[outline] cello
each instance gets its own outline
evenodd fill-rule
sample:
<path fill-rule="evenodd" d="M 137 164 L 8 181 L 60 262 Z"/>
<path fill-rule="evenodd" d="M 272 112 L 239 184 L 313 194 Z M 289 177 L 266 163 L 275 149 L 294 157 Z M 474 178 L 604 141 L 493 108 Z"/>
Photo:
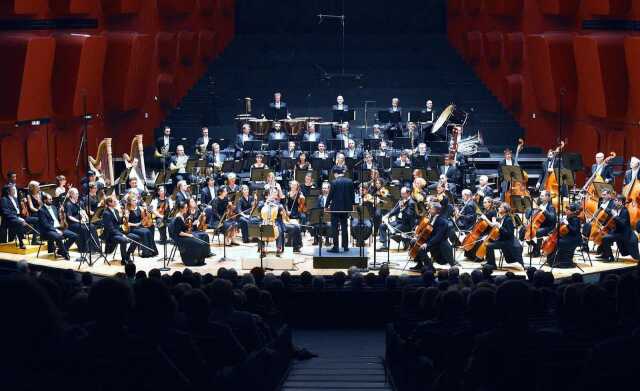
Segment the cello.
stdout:
<path fill-rule="evenodd" d="M 559 238 L 565 236 L 569 233 L 569 229 L 567 224 L 563 223 L 558 227 L 554 228 L 552 232 L 543 242 L 541 248 L 541 255 L 548 256 L 554 252 L 555 252 L 557 247 Z"/>
<path fill-rule="evenodd" d="M 530 241 L 535 239 L 537 231 L 538 231 L 546 219 L 545 215 L 541 209 L 537 208 L 535 212 L 533 212 L 529 222 L 525 227 L 525 233 L 524 237 L 526 241 Z"/>
<path fill-rule="evenodd" d="M 593 184 L 597 182 L 604 182 L 598 173 L 598 171 L 604 168 L 612 159 L 616 157 L 616 152 L 610 152 L 610 155 L 599 165 L 580 191 L 581 200 L 583 212 L 581 214 L 581 220 L 584 221 L 593 217 L 598 211 L 598 198 L 595 187 Z"/>
<path fill-rule="evenodd" d="M 488 235 L 485 236 L 477 250 L 475 255 L 480 259 L 485 259 L 487 252 L 488 248 L 488 244 L 499 239 L 500 237 L 500 229 L 502 226 L 502 221 L 500 225 L 496 225 L 492 227 Z"/>
<path fill-rule="evenodd" d="M 623 187 L 622 193 L 626 198 L 627 202 L 627 206 L 626 206 L 630 216 L 631 227 L 634 231 L 637 224 L 640 219 L 640 181 L 637 180 L 637 178 L 633 178 L 631 182 Z"/>
<path fill-rule="evenodd" d="M 462 242 L 462 248 L 466 251 L 471 251 L 477 243 L 481 240 L 482 236 L 490 226 L 488 221 L 483 214 L 480 219 L 477 221 L 468 235 L 466 235 Z"/>
<path fill-rule="evenodd" d="M 511 196 L 526 197 L 530 197 L 530 192 L 527 190 L 528 176 L 527 172 L 522 169 L 523 181 L 512 181 L 509 189 L 505 193 L 505 202 L 511 204 Z M 520 153 L 524 146 L 524 140 L 519 137 L 515 157 L 513 160 L 514 164 L 517 165 L 519 153 Z"/>
<path fill-rule="evenodd" d="M 414 260 L 418 256 L 420 249 L 422 245 L 427 243 L 433 231 L 433 227 L 430 221 L 430 216 L 424 216 L 421 220 L 415 229 L 415 233 L 416 241 L 411 247 L 409 251 L 409 258 Z"/>

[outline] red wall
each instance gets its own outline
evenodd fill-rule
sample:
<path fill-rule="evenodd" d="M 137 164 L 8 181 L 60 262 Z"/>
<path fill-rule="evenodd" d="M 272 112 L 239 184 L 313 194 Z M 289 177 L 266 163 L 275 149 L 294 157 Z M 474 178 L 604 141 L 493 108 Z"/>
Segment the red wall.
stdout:
<path fill-rule="evenodd" d="M 550 147 L 556 145 L 560 108 L 564 113 L 564 134 L 568 139 L 567 150 L 582 153 L 585 165 L 593 164 L 593 154 L 598 151 L 613 151 L 628 158 L 640 154 L 640 145 L 637 141 L 640 130 L 640 35 L 626 32 L 582 30 L 583 20 L 610 19 L 640 20 L 640 1 L 630 0 L 448 0 L 448 34 L 450 42 L 471 65 L 486 85 L 513 114 L 525 129 L 528 144 Z"/>
<path fill-rule="evenodd" d="M 2 0 L 0 4 L 0 19 L 49 19 L 70 17 L 98 19 L 98 28 L 86 30 L 38 30 L 0 33 L 0 183 L 5 180 L 4 176 L 9 169 L 17 172 L 19 184 L 24 185 L 30 178 L 50 183 L 55 175 L 62 173 L 77 180 L 75 164 L 80 138 L 85 94 L 88 112 L 97 116 L 89 125 L 89 152 L 94 154 L 99 141 L 105 137 L 114 137 L 114 155 L 129 150 L 132 135 L 143 133 L 147 144 L 152 143 L 155 128 L 205 71 L 207 64 L 217 56 L 234 36 L 235 0 Z M 50 117 L 48 125 L 15 127 L 15 122 Z"/>

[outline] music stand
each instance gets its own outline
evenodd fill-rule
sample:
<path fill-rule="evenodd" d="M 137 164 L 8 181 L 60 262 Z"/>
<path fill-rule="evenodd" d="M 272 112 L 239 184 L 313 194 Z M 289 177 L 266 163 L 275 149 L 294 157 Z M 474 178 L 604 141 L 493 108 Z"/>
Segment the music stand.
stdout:
<path fill-rule="evenodd" d="M 563 188 L 565 186 L 568 188 L 574 186 L 575 182 L 574 180 L 574 176 L 572 171 L 566 168 L 559 169 L 555 168 L 554 171 L 559 184 L 562 184 Z"/>
<path fill-rule="evenodd" d="M 237 172 L 235 171 L 234 170 L 236 161 L 232 160 L 225 160 L 224 162 L 223 160 L 221 171 L 226 173 L 231 172 Z"/>
<path fill-rule="evenodd" d="M 407 182 L 411 182 L 413 178 L 412 177 L 412 168 L 408 167 L 392 167 L 391 170 L 391 178 L 399 180 L 402 183 Z"/>
<path fill-rule="evenodd" d="M 418 123 L 422 123 L 427 122 L 427 115 L 421 111 L 410 111 L 408 114 L 408 121 L 411 122 Z"/>
<path fill-rule="evenodd" d="M 127 168 L 122 172 L 117 181 L 120 188 L 122 186 L 127 186 L 127 182 L 131 171 L 133 168 L 134 167 L 131 167 Z"/>
<path fill-rule="evenodd" d="M 169 176 L 168 176 L 166 171 L 161 171 L 156 177 L 155 181 L 154 186 L 156 189 L 160 186 L 163 186 L 167 184 Z"/>
<path fill-rule="evenodd" d="M 511 205 L 510 205 L 515 212 L 520 213 L 524 213 L 532 207 L 532 202 L 530 197 L 522 196 L 518 196 L 512 195 L 511 198 Z"/>
<path fill-rule="evenodd" d="M 411 147 L 411 141 L 409 137 L 397 137 L 393 139 L 393 148 L 396 149 L 410 149 Z"/>
<path fill-rule="evenodd" d="M 266 252 L 266 245 L 264 242 L 264 237 L 275 237 L 275 233 L 274 226 L 272 225 L 250 223 L 248 226 L 248 234 L 250 239 L 258 239 L 263 247 L 263 251 L 259 251 L 260 255 L 260 261 L 261 269 L 266 270 L 272 271 L 274 269 L 264 267 L 264 255 Z"/>
<path fill-rule="evenodd" d="M 301 144 L 301 151 L 308 152 L 310 156 L 310 154 L 318 150 L 318 142 L 316 141 L 302 141 Z"/>
<path fill-rule="evenodd" d="M 259 181 L 264 182 L 269 174 L 269 173 L 274 172 L 270 169 L 264 168 L 252 168 L 251 171 L 250 176 L 250 180 L 253 181 Z"/>
<path fill-rule="evenodd" d="M 367 138 L 365 139 L 364 140 L 364 149 L 367 151 L 374 150 L 378 150 L 380 149 L 381 139 Z"/>
<path fill-rule="evenodd" d="M 311 163 L 312 167 L 315 171 L 327 171 L 331 169 L 333 164 L 333 161 L 329 158 L 324 159 L 320 158 L 314 158 Z"/>
<path fill-rule="evenodd" d="M 294 175 L 294 179 L 300 184 L 304 184 L 304 180 L 306 176 L 306 174 L 311 173 L 314 181 L 317 179 L 318 173 L 317 171 L 311 170 L 296 170 Z"/>
<path fill-rule="evenodd" d="M 288 112 L 287 114 L 287 110 L 285 107 L 275 108 L 276 107 L 272 108 L 273 112 L 273 119 L 277 121 L 278 120 L 286 119 Z"/>
<path fill-rule="evenodd" d="M 260 151 L 262 146 L 262 141 L 260 140 L 248 140 L 243 142 L 243 152 L 251 152 Z"/>
<path fill-rule="evenodd" d="M 517 166 L 511 166 L 505 165 L 501 167 L 501 174 L 503 179 L 510 182 L 516 181 L 521 183 L 524 179 L 523 174 L 521 167 Z"/>
<path fill-rule="evenodd" d="M 613 187 L 610 183 L 600 182 L 592 182 L 597 197 L 599 198 L 603 197 L 601 193 L 605 190 L 606 190 L 613 194 L 615 191 Z"/>
<path fill-rule="evenodd" d="M 351 109 L 349 110 L 333 110 L 333 122 L 344 123 L 344 122 L 355 121 L 356 117 L 355 110 Z"/>
<path fill-rule="evenodd" d="M 102 215 L 105 209 L 104 205 L 100 207 L 98 207 L 91 218 L 90 222 L 93 224 L 96 224 L 101 221 Z"/>
<path fill-rule="evenodd" d="M 401 118 L 401 114 L 400 111 L 392 112 L 387 111 L 383 110 L 379 110 L 381 111 L 378 111 L 378 122 L 383 123 L 398 123 L 402 122 Z"/>
<path fill-rule="evenodd" d="M 312 226 L 316 229 L 319 241 L 319 251 L 318 256 L 322 256 L 322 250 L 323 236 L 328 236 L 330 232 L 331 228 L 324 223 L 331 219 L 325 219 L 325 213 L 324 208 L 312 208 L 309 212 L 307 224 Z"/>
<path fill-rule="evenodd" d="M 345 149 L 344 141 L 341 139 L 329 139 L 326 144 L 327 150 L 334 151 L 340 151 L 344 149 Z"/>
<path fill-rule="evenodd" d="M 563 167 L 571 171 L 575 172 L 583 170 L 583 165 L 582 158 L 581 154 L 576 153 L 564 152 L 562 156 Z"/>

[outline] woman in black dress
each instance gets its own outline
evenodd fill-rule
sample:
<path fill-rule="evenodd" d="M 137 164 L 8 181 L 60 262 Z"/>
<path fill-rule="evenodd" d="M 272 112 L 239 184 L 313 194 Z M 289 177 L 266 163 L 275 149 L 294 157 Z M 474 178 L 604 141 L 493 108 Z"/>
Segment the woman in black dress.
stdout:
<path fill-rule="evenodd" d="M 203 232 L 194 232 L 193 227 L 194 223 L 191 216 L 187 216 L 189 207 L 187 203 L 183 203 L 177 205 L 178 211 L 171 225 L 170 232 L 173 232 L 173 237 L 180 252 L 182 262 L 187 266 L 198 266 L 205 265 L 205 259 L 210 255 L 209 238 L 207 234 Z"/>
<path fill-rule="evenodd" d="M 142 225 L 143 213 L 150 213 L 147 211 L 143 212 L 141 207 L 138 204 L 138 195 L 134 192 L 129 192 L 126 206 L 125 207 L 125 215 L 128 219 L 129 227 L 130 232 L 137 235 L 141 238 L 141 243 L 146 247 L 142 247 L 142 252 L 141 256 L 144 258 L 151 257 L 158 255 L 158 251 L 155 243 L 154 236 L 153 223 L 149 228 Z"/>

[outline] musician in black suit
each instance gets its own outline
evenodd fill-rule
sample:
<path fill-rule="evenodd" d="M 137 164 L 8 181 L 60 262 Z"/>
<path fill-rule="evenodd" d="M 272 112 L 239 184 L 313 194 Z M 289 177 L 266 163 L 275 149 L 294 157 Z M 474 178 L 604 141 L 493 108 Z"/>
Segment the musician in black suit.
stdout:
<path fill-rule="evenodd" d="M 216 195 L 215 186 L 215 180 L 211 177 L 207 177 L 206 184 L 200 191 L 200 200 L 202 205 L 209 205 Z"/>
<path fill-rule="evenodd" d="M 600 194 L 601 196 L 600 202 L 598 208 L 594 214 L 594 217 L 598 215 L 601 211 L 605 211 L 607 216 L 611 216 L 611 211 L 615 206 L 615 194 L 613 194 L 607 189 L 603 189 Z M 582 225 L 582 234 L 587 238 L 586 242 L 587 242 L 592 230 L 592 226 L 596 222 L 589 220 Z M 583 243 L 583 250 L 588 252 L 589 250 L 587 243 Z M 602 253 L 601 247 L 598 248 L 598 253 Z"/>
<path fill-rule="evenodd" d="M 303 141 L 314 142 L 322 142 L 321 137 L 319 133 L 317 133 L 315 124 L 313 122 L 309 122 L 307 126 L 307 130 L 303 136 Z"/>
<path fill-rule="evenodd" d="M 504 194 L 509 188 L 509 181 L 505 178 L 502 177 L 502 168 L 505 166 L 519 166 L 517 159 L 518 158 L 514 158 L 513 154 L 511 149 L 508 148 L 504 150 L 504 157 L 499 164 L 498 176 L 500 183 L 500 193 L 501 199 L 504 199 Z"/>
<path fill-rule="evenodd" d="M 175 195 L 175 202 L 178 203 L 183 204 L 181 203 L 186 203 L 191 197 L 190 193 L 188 191 L 189 188 L 186 181 L 182 180 L 177 183 L 177 187 Z"/>
<path fill-rule="evenodd" d="M 461 181 L 461 173 L 457 166 L 456 168 L 455 162 L 447 156 L 445 156 L 444 165 L 440 167 L 440 174 L 446 175 L 448 183 L 457 184 Z"/>
<path fill-rule="evenodd" d="M 476 187 L 476 194 L 479 196 L 480 200 L 481 203 L 484 197 L 493 197 L 494 195 L 492 187 L 491 187 L 488 182 L 488 178 L 486 175 L 482 175 L 478 177 L 478 184 Z"/>
<path fill-rule="evenodd" d="M 343 155 L 347 158 L 356 159 L 356 160 L 360 159 L 361 155 L 361 150 L 360 148 L 356 146 L 356 143 L 354 139 L 349 139 L 347 146 L 347 148 L 342 151 Z"/>
<path fill-rule="evenodd" d="M 344 105 L 344 100 L 343 96 L 339 95 L 341 96 L 337 96 L 336 100 L 337 104 L 332 106 L 332 110 L 335 111 L 349 111 L 349 106 L 345 104 Z"/>
<path fill-rule="evenodd" d="M 462 197 L 464 203 L 462 209 L 454 213 L 456 219 L 456 223 L 459 229 L 463 231 L 467 231 L 471 230 L 474 225 L 476 221 L 476 211 L 479 209 L 473 198 L 472 192 L 468 188 L 461 191 Z"/>
<path fill-rule="evenodd" d="M 496 267 L 494 249 L 501 249 L 506 263 L 519 263 L 525 269 L 522 256 L 522 247 L 519 241 L 515 238 L 514 234 L 515 226 L 514 221 L 511 215 L 511 208 L 509 204 L 503 202 L 498 209 L 498 218 L 501 222 L 491 222 L 492 227 L 499 227 L 499 236 L 498 240 L 488 243 L 486 257 L 487 265 L 495 270 Z"/>
<path fill-rule="evenodd" d="M 425 141 L 432 138 L 430 137 L 434 122 L 439 118 L 434 109 L 432 100 L 427 100 L 425 109 L 421 110 L 421 112 L 426 118 L 426 123 L 423 124 L 423 129 Z"/>
<path fill-rule="evenodd" d="M 596 175 L 596 173 L 607 183 L 612 183 L 614 179 L 613 174 L 613 167 L 610 165 L 605 163 L 605 158 L 604 153 L 600 152 L 595 155 L 595 163 L 592 165 L 591 172 L 592 175 Z"/>
<path fill-rule="evenodd" d="M 640 178 L 640 160 L 635 157 L 631 157 L 629 164 L 630 169 L 625 172 L 623 183 L 624 186 L 631 185 L 633 181 Z"/>
<path fill-rule="evenodd" d="M 339 133 L 335 135 L 335 139 L 340 140 L 342 140 L 344 144 L 343 148 L 347 148 L 349 140 L 352 138 L 349 132 L 349 124 L 347 123 L 342 123 L 340 126 L 340 131 Z"/>
<path fill-rule="evenodd" d="M 348 221 L 349 213 L 352 209 L 355 202 L 355 197 L 353 181 L 349 178 L 344 176 L 345 170 L 341 167 L 334 167 L 333 171 L 335 179 L 331 186 L 329 194 L 327 198 L 325 208 L 333 212 L 331 215 L 331 223 L 333 234 L 333 247 L 327 251 L 336 253 L 339 252 L 339 245 L 338 236 L 339 230 L 342 230 L 342 246 L 345 252 L 349 250 L 348 241 Z"/>
<path fill-rule="evenodd" d="M 281 100 L 282 96 L 281 92 L 274 92 L 274 101 L 269 104 L 270 111 L 274 114 L 270 117 L 275 120 L 279 120 L 287 117 L 288 113 L 287 104 Z"/>
<path fill-rule="evenodd" d="M 545 184 L 544 181 L 548 176 L 551 173 L 559 168 L 560 160 L 556 158 L 556 153 L 552 150 L 548 151 L 547 159 L 542 164 L 542 173 L 540 176 L 536 185 L 536 189 L 543 188 Z"/>
<path fill-rule="evenodd" d="M 203 135 L 196 139 L 195 146 L 194 155 L 199 156 L 204 156 L 210 148 L 210 145 L 213 140 L 209 138 L 209 130 L 207 126 L 203 126 L 201 130 Z"/>
<path fill-rule="evenodd" d="M 415 208 L 415 204 L 411 197 L 409 189 L 406 187 L 402 187 L 400 192 L 401 198 L 391 211 L 387 215 L 383 217 L 383 221 L 380 225 L 379 230 L 379 238 L 383 245 L 379 249 L 380 251 L 384 251 L 388 250 L 388 235 L 390 230 L 393 236 L 394 233 L 407 233 L 412 231 L 416 221 Z M 406 251 L 409 244 L 409 240 L 401 237 L 400 238 Z M 388 219 L 392 217 L 396 217 L 396 221 L 390 222 Z"/>
<path fill-rule="evenodd" d="M 121 262 L 123 265 L 131 261 L 131 255 L 136 250 L 137 246 L 136 242 L 140 242 L 141 238 L 133 233 L 125 234 L 122 229 L 122 217 L 116 208 L 116 200 L 110 196 L 105 199 L 106 207 L 102 215 L 102 221 L 104 229 L 103 236 L 106 246 L 106 253 L 110 253 L 114 248 L 116 244 L 120 244 Z M 127 244 L 130 240 L 135 242 L 131 242 L 127 250 Z"/>
<path fill-rule="evenodd" d="M 249 141 L 253 141 L 254 139 L 253 135 L 251 133 L 250 125 L 245 123 L 242 127 L 242 129 L 241 133 L 236 136 L 236 140 L 235 145 L 236 152 L 242 152 L 244 149 L 244 142 Z"/>
<path fill-rule="evenodd" d="M 449 226 L 446 218 L 441 215 L 442 207 L 440 203 L 434 202 L 430 206 L 430 212 L 431 218 L 430 223 L 433 229 L 426 243 L 421 246 L 415 259 L 416 265 L 409 269 L 413 271 L 421 271 L 426 268 L 428 270 L 433 270 L 433 266 L 432 259 L 439 264 L 449 264 L 451 267 L 457 265 L 453 257 L 453 250 L 448 240 Z M 415 245 L 415 239 L 411 242 Z"/>
<path fill-rule="evenodd" d="M 630 217 L 628 210 L 625 206 L 626 202 L 626 196 L 620 195 L 616 198 L 614 210 L 612 208 L 612 217 L 615 221 L 615 229 L 604 236 L 602 243 L 602 248 L 603 252 L 601 257 L 596 258 L 606 262 L 611 262 L 615 261 L 611 247 L 611 245 L 615 242 L 622 256 L 626 256 L 630 255 L 636 261 L 640 260 L 640 255 L 638 249 L 638 241 L 637 237 L 633 232 L 631 228 Z"/>
<path fill-rule="evenodd" d="M 68 250 L 74 242 L 78 241 L 79 235 L 68 229 L 62 229 L 59 219 L 59 209 L 53 205 L 53 200 L 50 194 L 43 193 L 43 199 L 44 205 L 38 212 L 38 217 L 40 233 L 41 237 L 46 240 L 55 242 L 57 249 L 56 254 L 67 260 L 70 260 Z M 67 243 L 62 242 L 66 239 Z"/>
<path fill-rule="evenodd" d="M 171 129 L 169 126 L 165 126 L 163 130 L 163 135 L 156 139 L 156 156 L 161 155 L 163 148 L 170 153 L 175 152 L 176 144 L 174 139 L 171 135 Z"/>
<path fill-rule="evenodd" d="M 567 233 L 558 237 L 557 252 L 549 255 L 549 264 L 561 268 L 570 268 L 575 267 L 573 260 L 573 256 L 576 248 L 583 242 L 581 236 L 581 223 L 578 214 L 580 211 L 580 205 L 575 203 L 569 205 L 564 209 L 565 213 L 561 223 L 567 227 Z M 555 260 L 553 259 L 555 255 Z"/>
<path fill-rule="evenodd" d="M 281 151 L 281 157 L 286 159 L 290 159 L 294 160 L 298 158 L 300 151 L 296 150 L 296 146 L 295 142 L 291 141 L 288 142 L 288 147 L 285 151 Z"/>
<path fill-rule="evenodd" d="M 411 167 L 411 161 L 409 158 L 409 152 L 406 150 L 402 150 L 399 157 L 393 162 L 393 166 L 396 167 L 400 167 L 402 168 L 407 167 Z"/>
<path fill-rule="evenodd" d="M 551 194 L 547 191 L 540 191 L 540 203 L 537 209 L 530 209 L 525 212 L 525 216 L 531 221 L 536 213 L 544 213 L 544 221 L 536 232 L 535 235 L 535 240 L 531 239 L 528 243 L 533 246 L 532 253 L 531 255 L 535 257 L 540 256 L 540 250 L 542 239 L 552 232 L 556 225 L 556 211 L 551 202 Z M 525 227 L 522 227 L 520 234 L 520 239 L 524 241 L 525 235 Z"/>
<path fill-rule="evenodd" d="M 23 242 L 24 234 L 27 233 L 27 223 L 25 219 L 20 216 L 20 205 L 17 196 L 17 190 L 14 184 L 9 184 L 4 186 L 2 191 L 3 195 L 1 202 L 0 200 L 1 214 L 3 223 L 7 228 L 10 234 L 16 235 L 19 242 L 19 248 L 24 249 L 26 248 Z"/>

